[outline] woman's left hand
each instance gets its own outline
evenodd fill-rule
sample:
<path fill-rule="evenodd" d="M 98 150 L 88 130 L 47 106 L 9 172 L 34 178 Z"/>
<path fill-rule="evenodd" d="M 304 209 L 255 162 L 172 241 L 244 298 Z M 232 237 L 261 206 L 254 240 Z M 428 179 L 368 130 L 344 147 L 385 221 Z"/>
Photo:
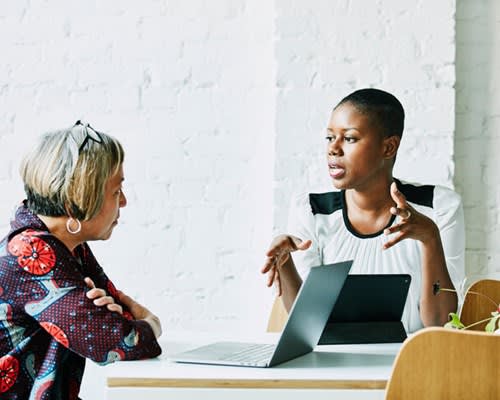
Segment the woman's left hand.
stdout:
<path fill-rule="evenodd" d="M 88 277 L 84 278 L 84 280 L 87 285 L 90 289 L 86 294 L 87 298 L 93 300 L 94 305 L 99 306 L 106 306 L 109 311 L 117 312 L 123 316 L 123 309 L 121 305 L 117 304 L 112 296 L 107 295 L 105 290 L 96 287 L 92 279 Z"/>
<path fill-rule="evenodd" d="M 423 243 L 435 239 L 440 236 L 437 226 L 431 219 L 415 210 L 412 206 L 407 203 L 406 198 L 398 189 L 395 182 L 392 182 L 390 189 L 391 196 L 397 207 L 392 207 L 390 212 L 400 218 L 399 222 L 389 228 L 385 229 L 384 234 L 389 235 L 395 234 L 384 244 L 383 249 L 387 249 L 393 246 L 403 240 L 409 238 L 421 241 Z"/>

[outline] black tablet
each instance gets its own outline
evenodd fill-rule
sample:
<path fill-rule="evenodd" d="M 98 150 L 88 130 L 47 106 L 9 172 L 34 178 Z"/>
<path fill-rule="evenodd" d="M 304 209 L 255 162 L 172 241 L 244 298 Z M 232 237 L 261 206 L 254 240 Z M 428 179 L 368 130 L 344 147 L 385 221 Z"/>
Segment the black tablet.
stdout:
<path fill-rule="evenodd" d="M 357 275 L 353 274 L 348 276 L 336 302 L 318 344 L 388 343 L 395 342 L 402 342 L 407 336 L 401 320 L 411 281 L 411 276 L 407 274 L 371 274 Z"/>

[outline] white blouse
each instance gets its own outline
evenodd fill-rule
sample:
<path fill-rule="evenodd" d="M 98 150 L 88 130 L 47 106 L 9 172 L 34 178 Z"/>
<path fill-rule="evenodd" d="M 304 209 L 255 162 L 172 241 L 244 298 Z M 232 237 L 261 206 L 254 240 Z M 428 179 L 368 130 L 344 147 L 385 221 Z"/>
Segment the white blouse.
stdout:
<path fill-rule="evenodd" d="M 306 251 L 297 251 L 291 254 L 300 275 L 304 280 L 312 266 L 354 259 L 350 274 L 410 274 L 412 279 L 402 319 L 406 332 L 413 332 L 423 327 L 419 311 L 422 278 L 421 274 L 422 252 L 420 241 L 407 239 L 386 250 L 381 249 L 388 237 L 382 231 L 369 235 L 362 235 L 354 231 L 349 222 L 347 216 L 344 190 L 319 194 L 302 194 L 293 201 L 290 208 L 288 233 L 304 240 L 312 239 L 312 246 Z M 405 195 L 408 202 L 419 212 L 431 218 L 439 228 L 449 273 L 454 286 L 458 290 L 464 278 L 464 262 L 465 242 L 464 219 L 460 196 L 452 190 L 438 186 L 408 184 L 396 180 L 399 190 Z M 388 225 L 396 223 L 396 218 L 392 218 Z"/>

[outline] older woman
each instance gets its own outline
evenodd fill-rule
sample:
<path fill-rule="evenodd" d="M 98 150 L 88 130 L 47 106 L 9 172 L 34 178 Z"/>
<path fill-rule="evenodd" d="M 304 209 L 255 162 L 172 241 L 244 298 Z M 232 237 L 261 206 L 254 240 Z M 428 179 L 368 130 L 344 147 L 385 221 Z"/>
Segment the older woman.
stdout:
<path fill-rule="evenodd" d="M 161 334 L 161 326 L 157 317 L 122 292 L 118 291 L 99 265 L 88 246 L 87 241 L 108 239 L 118 222 L 121 208 L 127 204 L 122 188 L 124 151 L 117 140 L 78 121 L 72 128 L 45 134 L 24 160 L 20 169 L 27 197 L 17 210 L 8 235 L 0 243 L 0 398 L 5 399 L 77 399 L 86 358 L 104 364 L 118 360 L 135 360 L 158 356 L 162 352 L 156 340 Z"/>

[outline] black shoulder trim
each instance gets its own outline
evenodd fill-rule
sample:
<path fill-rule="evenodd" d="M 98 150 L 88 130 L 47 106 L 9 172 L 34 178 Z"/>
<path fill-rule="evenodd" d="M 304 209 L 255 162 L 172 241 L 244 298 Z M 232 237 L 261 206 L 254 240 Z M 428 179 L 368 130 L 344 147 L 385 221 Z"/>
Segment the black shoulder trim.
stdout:
<path fill-rule="evenodd" d="M 320 214 L 329 215 L 338 210 L 342 209 L 343 204 L 342 200 L 342 196 L 341 192 L 329 192 L 325 193 L 309 193 L 309 200 L 311 208 L 313 215 Z"/>
<path fill-rule="evenodd" d="M 398 189 L 404 194 L 406 198 L 409 202 L 428 207 L 433 208 L 433 202 L 434 190 L 435 186 L 431 185 L 426 185 L 418 186 L 410 184 L 402 184 L 399 180 L 395 179 Z"/>

